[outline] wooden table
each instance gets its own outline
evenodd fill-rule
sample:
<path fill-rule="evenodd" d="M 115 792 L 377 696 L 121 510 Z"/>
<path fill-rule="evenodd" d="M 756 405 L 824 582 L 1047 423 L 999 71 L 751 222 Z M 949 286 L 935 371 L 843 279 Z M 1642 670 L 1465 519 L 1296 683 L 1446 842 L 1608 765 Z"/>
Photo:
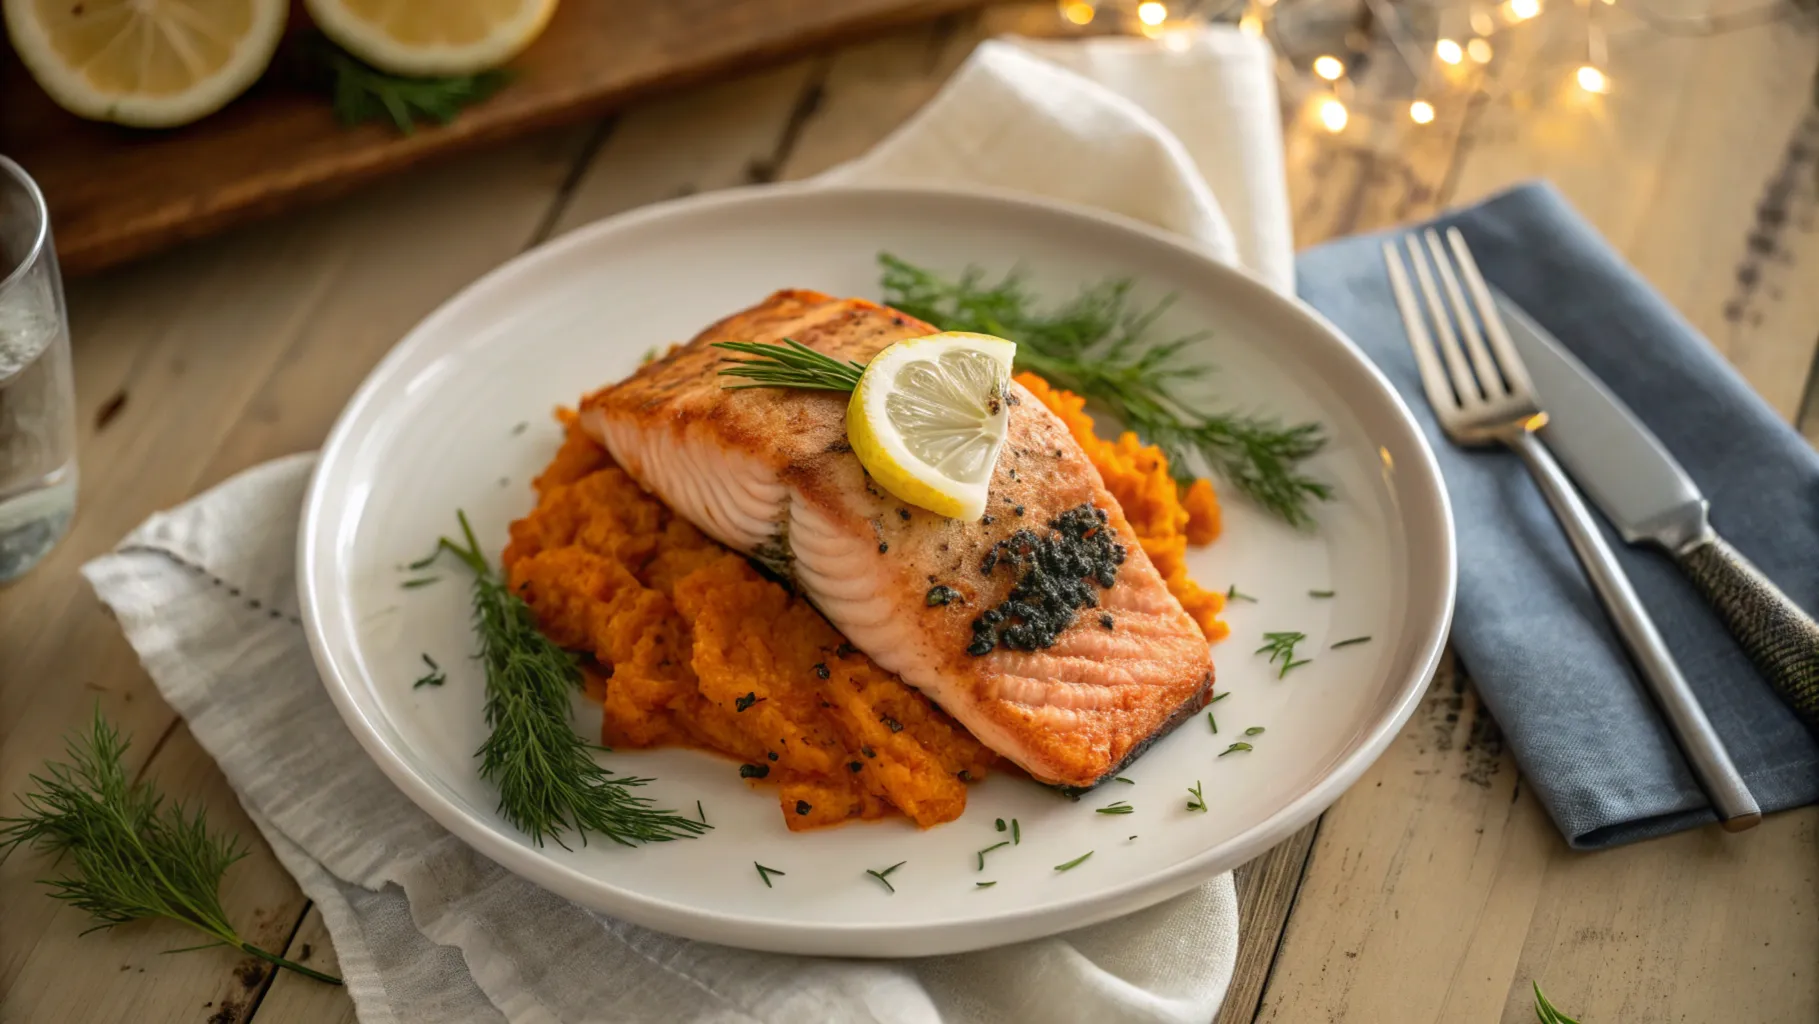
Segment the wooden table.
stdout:
<path fill-rule="evenodd" d="M 148 515 L 269 457 L 315 447 L 366 370 L 421 316 L 500 261 L 573 227 L 647 202 L 749 182 L 804 177 L 863 151 L 924 102 L 981 38 L 1032 15 L 1008 8 L 915 29 L 422 171 L 334 203 L 69 284 L 82 429 L 83 508 L 70 538 L 46 564 L 0 599 L 0 790 L 13 793 L 97 704 L 136 739 L 128 760 L 171 792 L 201 801 L 220 825 L 256 836 L 215 767 L 162 700 L 77 570 Z M 1783 813 L 1739 837 L 1707 829 L 1591 855 L 1570 852 L 1524 786 L 1493 722 L 1449 659 L 1402 736 L 1325 817 L 1240 872 L 1244 944 L 1221 1021 L 1532 1021 L 1530 982 L 1591 1024 L 1654 1020 L 1782 1022 L 1819 1020 L 1819 808 Z M 1413 218 L 1538 174 L 1552 179 L 1783 415 L 1819 429 L 1811 376 L 1819 332 L 1819 229 L 1815 229 L 1819 112 L 1812 105 L 1819 36 L 1774 25 L 1713 39 L 1669 39 L 1617 60 L 1618 91 L 1601 104 L 1477 105 L 1447 111 L 1386 155 L 1289 120 L 1288 161 L 1297 239 L 1303 244 Z M 325 1023 L 354 1020 L 346 992 L 217 952 L 159 955 L 188 938 L 170 925 L 140 925 L 78 939 L 84 919 L 37 893 L 38 863 L 21 856 L 0 870 L 0 1021 Z M 331 970 L 336 958 L 320 918 L 260 844 L 226 879 L 225 907 L 250 941 Z"/>

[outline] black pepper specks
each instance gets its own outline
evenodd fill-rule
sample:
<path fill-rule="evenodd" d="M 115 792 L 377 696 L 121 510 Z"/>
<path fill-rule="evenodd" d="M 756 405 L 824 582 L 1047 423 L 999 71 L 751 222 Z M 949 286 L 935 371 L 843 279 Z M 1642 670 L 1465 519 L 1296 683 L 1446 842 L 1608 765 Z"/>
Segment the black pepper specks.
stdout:
<path fill-rule="evenodd" d="M 1049 523 L 1046 537 L 1024 528 L 997 544 L 982 558 L 982 572 L 989 576 L 1000 562 L 1018 571 L 1017 581 L 1004 601 L 982 613 L 972 621 L 973 640 L 966 649 L 970 655 L 983 656 L 999 646 L 1014 650 L 1029 651 L 1051 647 L 1081 609 L 1098 606 L 1098 597 L 1091 584 L 1110 589 L 1126 556 L 1125 548 L 1116 541 L 1105 511 L 1086 503 L 1064 512 Z"/>
<path fill-rule="evenodd" d="M 1101 613 L 1099 617 L 1100 626 L 1111 631 L 1114 627 L 1114 620 L 1110 613 Z"/>
<path fill-rule="evenodd" d="M 964 783 L 969 783 L 973 781 L 970 771 L 964 769 L 957 773 L 958 780 Z"/>
<path fill-rule="evenodd" d="M 909 521 L 911 518 L 911 513 L 905 508 L 899 508 L 897 511 L 899 516 L 902 521 Z"/>
<path fill-rule="evenodd" d="M 891 716 L 886 715 L 880 717 L 880 721 L 893 733 L 899 732 L 903 730 L 903 725 Z"/>
<path fill-rule="evenodd" d="M 925 599 L 927 606 L 934 607 L 943 606 L 960 599 L 960 594 L 950 587 L 943 585 L 936 585 L 928 590 Z"/>
<path fill-rule="evenodd" d="M 812 805 L 808 802 L 804 800 L 798 800 L 795 806 L 795 812 L 800 816 L 807 816 L 812 810 Z"/>
<path fill-rule="evenodd" d="M 876 756 L 875 750 L 868 745 L 863 745 L 861 748 L 862 755 L 867 758 L 875 758 Z"/>
<path fill-rule="evenodd" d="M 857 773 L 861 771 L 863 767 L 862 762 L 856 761 L 851 761 L 847 766 L 852 773 Z"/>
<path fill-rule="evenodd" d="M 1025 515 L 1025 508 L 1021 505 L 1017 505 L 1013 507 L 1013 511 L 1016 516 L 1021 517 Z"/>
<path fill-rule="evenodd" d="M 739 774 L 742 779 L 763 779 L 769 774 L 769 765 L 749 764 L 740 766 Z"/>
<path fill-rule="evenodd" d="M 995 517 L 989 514 L 987 514 L 982 516 L 980 524 L 989 526 L 995 521 Z"/>
<path fill-rule="evenodd" d="M 825 680 L 830 679 L 830 671 L 824 663 L 817 663 L 813 668 L 818 679 Z"/>
<path fill-rule="evenodd" d="M 881 541 L 878 545 L 878 552 L 881 554 L 888 553 L 889 547 L 887 543 Z"/>
<path fill-rule="evenodd" d="M 749 692 L 745 695 L 735 699 L 735 708 L 736 712 L 743 712 L 751 707 L 756 703 L 764 699 L 756 696 L 755 692 Z"/>
<path fill-rule="evenodd" d="M 834 653 L 837 658 L 845 658 L 853 654 L 857 653 L 857 650 L 851 643 L 843 642 L 837 646 Z"/>
<path fill-rule="evenodd" d="M 767 752 L 767 756 L 768 760 L 775 762 L 779 760 L 779 755 L 775 752 Z"/>

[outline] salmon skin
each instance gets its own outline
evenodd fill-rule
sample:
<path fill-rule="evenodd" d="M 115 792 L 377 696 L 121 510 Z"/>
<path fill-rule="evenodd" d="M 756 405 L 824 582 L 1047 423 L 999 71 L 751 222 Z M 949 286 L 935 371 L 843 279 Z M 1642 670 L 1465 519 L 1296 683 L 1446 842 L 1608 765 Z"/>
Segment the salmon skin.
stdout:
<path fill-rule="evenodd" d="M 1044 783 L 1079 791 L 1105 781 L 1212 697 L 1213 671 L 1208 642 L 1144 554 L 1120 508 L 1062 422 L 1019 385 L 1011 384 L 1008 434 L 995 468 L 986 515 L 976 520 L 953 520 L 900 501 L 871 481 L 846 440 L 844 394 L 808 390 L 727 389 L 720 341 L 776 342 L 786 337 L 838 359 L 865 362 L 891 343 L 937 332 L 933 326 L 872 302 L 789 289 L 721 321 L 628 379 L 584 398 L 580 423 L 632 477 L 707 534 L 789 578 L 851 643 L 935 701 L 988 747 Z"/>

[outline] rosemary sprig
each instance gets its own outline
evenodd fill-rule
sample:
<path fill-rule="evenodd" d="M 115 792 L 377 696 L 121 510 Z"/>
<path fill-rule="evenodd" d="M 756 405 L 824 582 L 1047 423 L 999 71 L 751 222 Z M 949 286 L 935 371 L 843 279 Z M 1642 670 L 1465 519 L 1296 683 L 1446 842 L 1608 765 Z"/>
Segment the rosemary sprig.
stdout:
<path fill-rule="evenodd" d="M 1326 437 L 1318 423 L 1287 424 L 1271 418 L 1235 413 L 1206 414 L 1196 411 L 1204 403 L 1178 390 L 1181 384 L 1205 380 L 1212 368 L 1186 359 L 1183 352 L 1199 338 L 1196 334 L 1154 343 L 1148 336 L 1168 302 L 1143 310 L 1133 308 L 1130 279 L 1116 279 L 1085 287 L 1070 303 L 1042 312 L 1016 271 L 991 284 L 976 267 L 951 281 L 888 254 L 881 254 L 883 299 L 891 306 L 946 330 L 982 332 L 1017 342 L 1016 365 L 1095 402 L 1168 456 L 1172 472 L 1185 482 L 1194 475 L 1189 453 L 1198 453 L 1213 470 L 1272 513 L 1297 526 L 1311 526 L 1310 502 L 1331 499 L 1331 487 L 1304 474 L 1300 466 L 1324 447 Z"/>
<path fill-rule="evenodd" d="M 335 117 L 346 127 L 377 119 L 389 120 L 401 134 L 412 135 L 420 121 L 433 121 L 444 125 L 453 121 L 463 108 L 490 97 L 510 80 L 510 73 L 499 68 L 470 75 L 435 77 L 406 77 L 380 71 L 324 39 L 317 40 L 313 48 L 316 59 L 328 75 Z"/>
<path fill-rule="evenodd" d="M 1274 664 L 1280 662 L 1281 666 L 1278 678 L 1285 677 L 1288 671 L 1305 664 L 1311 659 L 1296 660 L 1294 657 L 1296 645 L 1307 638 L 1304 633 L 1291 631 L 1263 633 L 1265 643 L 1253 653 L 1269 653 L 1269 663 Z"/>
<path fill-rule="evenodd" d="M 485 719 L 490 733 L 475 755 L 480 758 L 480 776 L 498 789 L 500 814 L 541 846 L 546 837 L 562 845 L 561 835 L 570 830 L 580 833 L 583 843 L 590 832 L 624 845 L 692 837 L 712 826 L 651 805 L 651 801 L 630 791 L 652 780 L 613 774 L 593 760 L 594 745 L 583 740 L 570 725 L 570 695 L 583 681 L 574 658 L 538 631 L 533 612 L 489 567 L 464 513 L 457 513 L 465 544 L 442 538 L 438 549 L 454 554 L 473 574 L 473 617 L 485 679 Z"/>
<path fill-rule="evenodd" d="M 35 790 L 18 796 L 25 814 L 0 818 L 0 863 L 24 845 L 70 861 L 71 872 L 43 883 L 54 897 L 88 913 L 97 922 L 83 934 L 142 919 L 168 918 L 206 934 L 212 941 L 188 949 L 228 947 L 323 982 L 340 985 L 342 981 L 245 942 L 227 920 L 218 894 L 224 873 L 247 852 L 235 837 L 211 832 L 202 809 L 190 812 L 180 803 L 164 806 L 164 798 L 149 782 L 129 782 L 121 760 L 128 744 L 97 710 L 87 732 L 66 739 L 67 763 L 47 762 L 42 775 L 30 775 Z"/>
<path fill-rule="evenodd" d="M 1539 1024 L 1580 1024 L 1577 1020 L 1554 1007 L 1539 987 L 1538 982 L 1532 982 L 1535 999 L 1535 1011 Z"/>
<path fill-rule="evenodd" d="M 753 357 L 748 359 L 728 359 L 730 365 L 720 370 L 718 375 L 748 379 L 755 383 L 726 385 L 727 390 L 774 387 L 851 392 L 857 387 L 865 365 L 853 361 L 841 362 L 787 338 L 782 343 L 732 342 L 715 343 L 714 347 Z"/>

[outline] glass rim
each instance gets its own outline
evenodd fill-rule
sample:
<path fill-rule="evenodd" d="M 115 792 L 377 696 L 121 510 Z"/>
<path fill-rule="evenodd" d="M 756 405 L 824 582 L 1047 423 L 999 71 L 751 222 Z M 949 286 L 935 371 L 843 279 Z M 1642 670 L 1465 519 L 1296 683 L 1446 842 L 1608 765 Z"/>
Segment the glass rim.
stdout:
<path fill-rule="evenodd" d="M 48 242 L 50 229 L 49 211 L 43 193 L 33 178 L 15 161 L 0 153 L 0 171 L 20 182 L 31 199 L 39 220 L 35 239 L 16 265 L 0 279 L 0 293 L 4 293 L 21 280 L 40 259 Z"/>

